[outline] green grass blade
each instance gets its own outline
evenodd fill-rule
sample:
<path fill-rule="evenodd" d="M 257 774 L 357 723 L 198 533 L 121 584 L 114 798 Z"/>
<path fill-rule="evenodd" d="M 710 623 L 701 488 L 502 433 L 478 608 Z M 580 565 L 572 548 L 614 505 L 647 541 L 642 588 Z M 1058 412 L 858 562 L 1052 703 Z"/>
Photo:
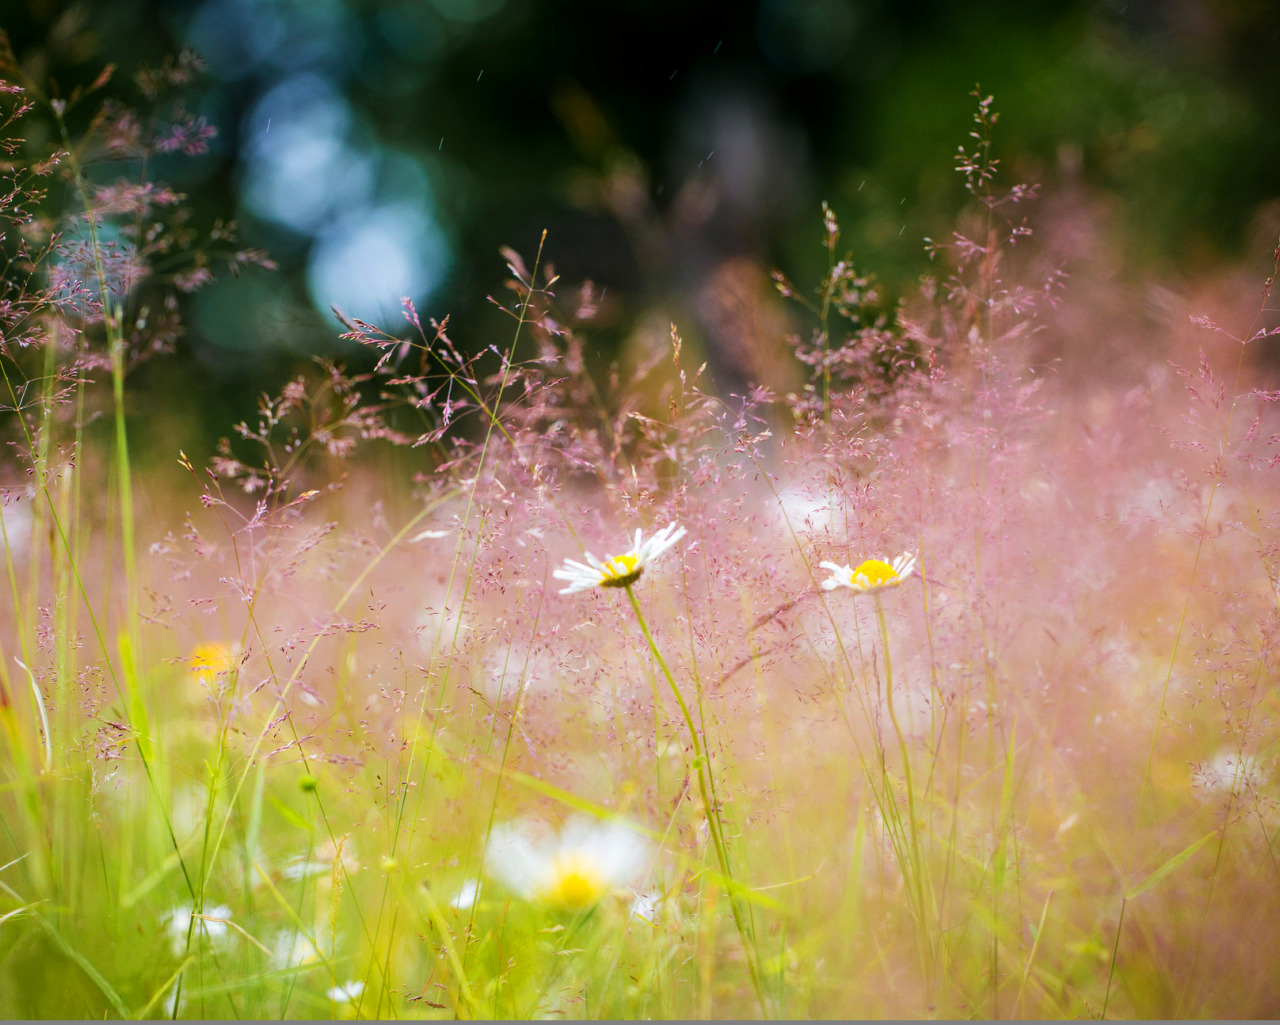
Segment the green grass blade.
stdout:
<path fill-rule="evenodd" d="M 45 929 L 63 954 L 80 968 L 105 996 L 112 1007 L 122 1019 L 130 1019 L 131 1016 L 122 999 L 106 979 L 88 959 L 71 947 L 55 927 L 39 914 L 33 916 Z"/>
<path fill-rule="evenodd" d="M 1189 859 L 1202 847 L 1209 841 L 1219 834 L 1216 828 L 1172 857 L 1153 872 L 1141 883 L 1126 892 L 1126 898 L 1131 899 L 1135 898 L 1160 882 Z"/>

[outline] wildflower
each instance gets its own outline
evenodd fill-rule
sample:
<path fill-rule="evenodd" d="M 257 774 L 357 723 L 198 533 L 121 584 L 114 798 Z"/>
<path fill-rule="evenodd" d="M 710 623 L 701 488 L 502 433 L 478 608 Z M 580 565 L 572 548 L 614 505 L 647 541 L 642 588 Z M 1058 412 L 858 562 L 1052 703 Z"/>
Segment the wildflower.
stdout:
<path fill-rule="evenodd" d="M 316 945 L 300 932 L 281 931 L 277 934 L 273 945 L 272 964 L 281 969 L 293 968 L 314 963 L 322 959 L 323 955 Z"/>
<path fill-rule="evenodd" d="M 229 675 L 236 667 L 239 659 L 233 649 L 219 643 L 201 643 L 193 649 L 187 661 L 190 672 L 199 680 L 207 685 L 212 685 L 218 677 Z"/>
<path fill-rule="evenodd" d="M 291 856 L 281 869 L 281 873 L 284 878 L 293 881 L 321 875 L 333 874 L 335 864 L 349 871 L 355 871 L 359 866 L 355 844 L 349 842 L 349 836 L 342 836 L 336 845 L 330 841 L 326 841 L 322 846 Z"/>
<path fill-rule="evenodd" d="M 14 502 L 10 505 L 7 501 L 0 509 L 0 522 L 3 526 L 0 532 L 0 544 L 7 548 L 11 558 L 28 551 L 32 533 L 32 521 L 31 502 Z"/>
<path fill-rule="evenodd" d="M 449 902 L 450 906 L 457 910 L 468 910 L 473 906 L 479 895 L 480 889 L 480 882 L 475 879 L 467 879 L 461 885 L 457 893 Z"/>
<path fill-rule="evenodd" d="M 281 869 L 281 875 L 285 880 L 295 881 L 315 876 L 331 874 L 332 866 L 330 861 L 315 857 L 313 851 L 305 854 L 296 855 L 289 859 Z"/>
<path fill-rule="evenodd" d="M 830 591 L 838 587 L 847 587 L 859 592 L 872 592 L 900 586 L 912 572 L 916 563 L 916 557 L 908 552 L 896 557 L 892 564 L 879 560 L 866 560 L 854 568 L 827 561 L 820 562 L 820 568 L 828 569 L 832 575 L 821 583 L 822 589 Z"/>
<path fill-rule="evenodd" d="M 637 528 L 632 549 L 620 555 L 609 555 L 602 561 L 585 552 L 586 563 L 566 558 L 564 567 L 553 571 L 553 577 L 569 583 L 558 593 L 569 594 L 597 587 L 627 587 L 636 582 L 649 562 L 666 551 L 685 535 L 686 530 L 673 522 L 647 540 L 642 540 L 642 532 Z"/>
<path fill-rule="evenodd" d="M 560 908 L 575 910 L 589 908 L 614 889 L 630 884 L 642 870 L 648 856 L 648 845 L 631 829 L 620 823 L 598 824 L 588 820 L 577 819 L 569 822 L 559 835 L 532 840 L 526 828 L 512 826 L 498 827 L 492 832 L 486 854 L 486 865 L 489 872 L 519 896 Z"/>
<path fill-rule="evenodd" d="M 354 980 L 341 985 L 334 986 L 327 991 L 326 995 L 329 1000 L 336 1003 L 346 1003 L 359 998 L 364 990 L 365 985 L 364 981 Z"/>
<path fill-rule="evenodd" d="M 193 915 L 192 905 L 180 905 L 173 908 L 165 915 L 166 927 L 176 954 L 181 954 L 185 949 Z M 197 935 L 202 934 L 212 941 L 220 941 L 227 935 L 227 921 L 232 915 L 231 909 L 225 905 L 218 905 L 213 907 L 206 907 L 198 918 L 196 929 Z"/>

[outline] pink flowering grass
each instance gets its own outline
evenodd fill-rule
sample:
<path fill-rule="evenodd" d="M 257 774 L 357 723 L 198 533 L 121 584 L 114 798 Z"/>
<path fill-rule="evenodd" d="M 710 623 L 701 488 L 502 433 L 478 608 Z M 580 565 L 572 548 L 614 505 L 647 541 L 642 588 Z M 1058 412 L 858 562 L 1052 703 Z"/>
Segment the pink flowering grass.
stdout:
<path fill-rule="evenodd" d="M 825 209 L 818 238 L 830 261 L 817 290 L 780 277 L 762 304 L 795 300 L 797 335 L 755 342 L 795 357 L 794 390 L 720 396 L 677 327 L 629 360 L 603 368 L 588 359 L 595 293 L 560 283 L 541 255 L 509 253 L 511 335 L 487 350 L 465 345 L 407 303 L 402 334 L 351 321 L 348 335 L 376 353 L 376 367 L 358 376 L 324 363 L 263 402 L 203 469 L 181 455 L 185 491 L 132 505 L 127 435 L 85 440 L 73 410 L 124 407 L 89 384 L 90 366 L 121 382 L 143 337 L 130 296 L 157 283 L 145 246 L 109 251 L 50 223 L 26 275 L 6 280 L 6 379 L 41 382 L 40 405 L 9 410 L 15 457 L 3 522 L 12 602 L 3 630 L 0 887 L 0 1007 L 12 1016 L 377 1017 L 1243 1017 L 1275 1014 L 1279 863 L 1276 856 L 1277 410 L 1257 353 L 1274 342 L 1273 274 L 1240 324 L 1134 335 L 1140 375 L 1096 349 L 1123 296 L 1075 293 L 1030 236 L 1036 190 L 999 188 L 991 100 L 979 94 L 974 138 L 957 159 L 974 201 L 957 232 L 934 248 L 938 274 L 896 307 L 841 248 L 837 213 Z M 613 556 L 675 524 L 626 585 L 561 594 L 564 560 Z M 177 110 L 164 132 L 115 110 L 102 147 L 198 147 L 204 127 Z M 81 192 L 82 226 L 169 211 L 161 185 Z M 822 588 L 830 570 L 904 554 L 893 588 Z M 114 484 L 77 490 L 82 451 L 102 455 Z M 28 197 L 47 169 L 7 186 Z M 359 457 L 384 449 L 393 473 Z"/>

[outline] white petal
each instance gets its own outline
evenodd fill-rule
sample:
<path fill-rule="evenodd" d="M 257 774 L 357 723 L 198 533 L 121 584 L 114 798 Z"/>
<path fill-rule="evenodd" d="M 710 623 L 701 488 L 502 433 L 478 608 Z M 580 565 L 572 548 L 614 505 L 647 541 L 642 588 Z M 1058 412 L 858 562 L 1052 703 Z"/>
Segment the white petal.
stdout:
<path fill-rule="evenodd" d="M 531 898 L 544 887 L 552 869 L 552 861 L 546 850 L 535 845 L 526 834 L 525 830 L 516 826 L 495 827 L 491 833 L 485 855 L 485 862 L 488 872 L 514 893 L 526 898 Z"/>
<path fill-rule="evenodd" d="M 480 882 L 475 879 L 468 879 L 462 883 L 457 893 L 449 902 L 452 907 L 459 910 L 466 910 L 472 907 L 479 895 L 480 889 Z"/>

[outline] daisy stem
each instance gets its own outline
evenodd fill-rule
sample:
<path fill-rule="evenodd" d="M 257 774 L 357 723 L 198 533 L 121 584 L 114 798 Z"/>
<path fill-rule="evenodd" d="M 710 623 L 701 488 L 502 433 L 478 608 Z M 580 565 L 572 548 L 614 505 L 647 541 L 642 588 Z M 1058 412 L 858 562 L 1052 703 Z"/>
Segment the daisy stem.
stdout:
<path fill-rule="evenodd" d="M 893 694 L 893 685 L 888 628 L 880 596 L 876 594 L 874 599 L 882 646 L 885 672 L 886 707 L 897 738 L 905 781 L 910 829 L 912 869 L 918 917 L 923 937 L 925 926 L 925 906 L 923 872 L 915 800 L 915 793 L 908 747 L 905 736 L 896 713 Z M 928 961 L 929 944 L 926 937 L 924 945 L 924 952 Z"/>
<path fill-rule="evenodd" d="M 652 654 L 667 681 L 680 709 L 691 739 L 700 792 L 721 871 L 724 877 L 735 923 L 742 941 L 748 967 L 762 1013 L 767 1016 L 767 1008 L 756 961 L 753 943 L 748 931 L 744 910 L 738 896 L 715 794 L 715 787 L 709 760 L 706 756 L 693 715 L 653 637 L 632 586 L 628 584 L 625 589 L 637 621 Z"/>

